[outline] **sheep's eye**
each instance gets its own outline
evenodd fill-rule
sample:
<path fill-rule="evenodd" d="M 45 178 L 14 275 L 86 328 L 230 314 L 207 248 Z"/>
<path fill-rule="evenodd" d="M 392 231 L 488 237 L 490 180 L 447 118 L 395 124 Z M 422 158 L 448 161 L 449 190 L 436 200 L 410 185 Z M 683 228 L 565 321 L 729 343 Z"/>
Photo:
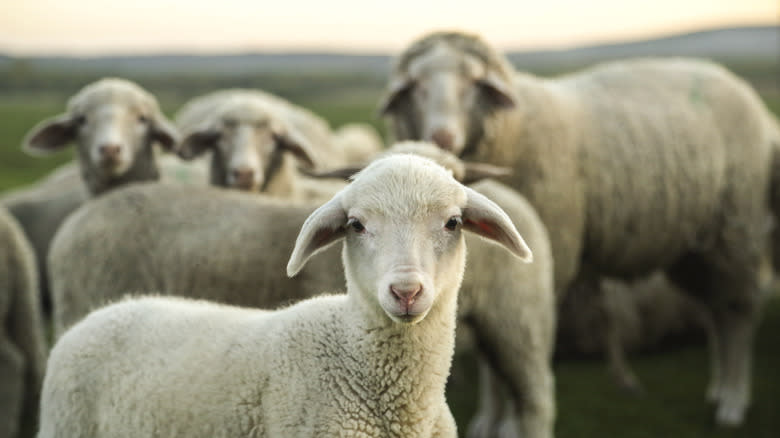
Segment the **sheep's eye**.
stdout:
<path fill-rule="evenodd" d="M 356 232 L 361 233 L 361 232 L 365 231 L 365 228 L 361 222 L 355 218 L 349 218 L 347 225 L 353 228 Z"/>
<path fill-rule="evenodd" d="M 148 122 L 148 118 L 147 117 L 143 115 L 139 115 L 138 118 L 138 122 L 144 124 Z"/>
<path fill-rule="evenodd" d="M 446 222 L 445 227 L 447 230 L 454 231 L 462 224 L 462 220 L 460 216 L 453 216 Z"/>
<path fill-rule="evenodd" d="M 76 117 L 75 122 L 77 126 L 82 126 L 85 124 L 86 124 L 87 119 L 85 115 L 79 115 L 81 116 Z"/>

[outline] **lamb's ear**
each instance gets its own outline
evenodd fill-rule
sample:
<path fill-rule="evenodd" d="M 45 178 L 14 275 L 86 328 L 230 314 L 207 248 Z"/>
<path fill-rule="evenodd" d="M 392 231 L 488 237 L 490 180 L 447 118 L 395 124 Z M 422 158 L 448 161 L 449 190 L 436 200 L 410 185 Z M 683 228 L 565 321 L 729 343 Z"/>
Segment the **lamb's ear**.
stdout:
<path fill-rule="evenodd" d="M 207 129 L 193 132 L 184 137 L 177 148 L 177 153 L 179 157 L 185 160 L 191 160 L 201 155 L 207 151 L 216 148 L 221 135 L 221 131 L 214 129 Z"/>
<path fill-rule="evenodd" d="M 495 166 L 487 163 L 464 162 L 464 175 L 461 182 L 464 184 L 470 184 L 488 178 L 494 178 L 508 175 L 512 173 L 512 169 L 508 167 Z"/>
<path fill-rule="evenodd" d="M 490 70 L 485 76 L 477 81 L 477 83 L 492 104 L 499 108 L 512 108 L 516 106 L 514 94 L 512 90 L 512 85 L 506 82 L 506 80 Z"/>
<path fill-rule="evenodd" d="M 56 152 L 66 146 L 76 138 L 79 119 L 71 115 L 66 113 L 42 121 L 30 130 L 24 139 L 22 149 L 26 152 L 32 155 L 47 155 Z"/>
<path fill-rule="evenodd" d="M 290 152 L 301 162 L 306 166 L 313 169 L 317 167 L 317 162 L 314 148 L 306 137 L 293 128 L 276 124 L 273 128 L 273 133 L 274 139 L 279 147 Z"/>
<path fill-rule="evenodd" d="M 522 260 L 526 262 L 532 262 L 532 252 L 523 239 L 506 213 L 495 203 L 472 189 L 465 187 L 467 194 L 467 203 L 462 212 L 462 219 L 464 229 L 501 244 Z"/>
<path fill-rule="evenodd" d="M 158 112 L 152 119 L 150 125 L 152 139 L 160 143 L 160 144 L 165 151 L 172 152 L 179 143 L 180 138 L 178 130 L 174 126 L 162 113 Z"/>
<path fill-rule="evenodd" d="M 391 112 L 397 104 L 400 98 L 413 87 L 414 81 L 410 78 L 404 75 L 405 76 L 397 76 L 392 79 L 383 98 L 380 101 L 378 108 L 379 115 L 386 115 Z"/>
<path fill-rule="evenodd" d="M 347 214 L 341 205 L 341 197 L 338 193 L 329 201 L 317 209 L 306 219 L 296 240 L 295 246 L 287 266 L 287 275 L 291 277 L 297 274 L 311 257 L 343 238 L 345 234 L 345 225 L 347 221 Z"/>

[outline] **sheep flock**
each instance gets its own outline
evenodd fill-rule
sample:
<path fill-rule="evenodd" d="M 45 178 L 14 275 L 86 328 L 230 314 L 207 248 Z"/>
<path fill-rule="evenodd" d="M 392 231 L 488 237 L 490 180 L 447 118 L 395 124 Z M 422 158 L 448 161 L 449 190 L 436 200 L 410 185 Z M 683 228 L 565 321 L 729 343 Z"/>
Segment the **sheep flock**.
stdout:
<path fill-rule="evenodd" d="M 18 141 L 30 155 L 47 155 L 73 145 L 75 158 L 31 185 L 0 193 L 0 437 L 22 437 L 22 424 L 33 424 L 39 438 L 94 437 L 386 437 L 553 438 L 558 416 L 554 362 L 596 353 L 618 386 L 638 394 L 651 394 L 629 364 L 628 352 L 657 347 L 670 335 L 697 333 L 709 349 L 709 363 L 699 364 L 710 380 L 701 397 L 712 403 L 717 427 L 738 429 L 750 413 L 755 340 L 765 303 L 775 298 L 773 250 L 780 242 L 780 123 L 747 82 L 714 61 L 684 58 L 640 58 L 606 62 L 549 79 L 521 71 L 479 35 L 444 30 L 423 35 L 397 54 L 376 106 L 387 127 L 385 135 L 369 124 L 353 122 L 333 127 L 323 115 L 280 96 L 255 88 L 227 88 L 192 97 L 168 118 L 154 95 L 132 80 L 111 76 L 85 85 L 70 98 L 63 113 L 42 120 Z M 456 422 L 444 390 L 456 380 L 477 388 L 474 412 Z M 454 357 L 473 357 L 477 370 L 464 368 Z"/>

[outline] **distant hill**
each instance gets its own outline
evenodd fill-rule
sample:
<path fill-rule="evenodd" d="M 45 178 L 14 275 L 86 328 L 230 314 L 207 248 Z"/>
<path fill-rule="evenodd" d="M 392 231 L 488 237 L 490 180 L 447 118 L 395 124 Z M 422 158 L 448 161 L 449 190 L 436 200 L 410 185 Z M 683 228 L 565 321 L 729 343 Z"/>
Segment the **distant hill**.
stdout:
<path fill-rule="evenodd" d="M 171 74 L 176 75 L 196 74 L 203 75 L 244 75 L 248 73 L 278 72 L 365 73 L 385 76 L 391 65 L 391 54 L 289 53 L 251 53 L 234 55 L 201 55 L 179 54 L 136 56 L 64 57 L 34 57 L 21 59 L 0 55 L 0 70 L 6 70 L 21 62 L 28 68 L 55 72 L 145 75 Z M 773 60 L 780 65 L 780 26 L 757 26 L 708 30 L 641 41 L 589 46 L 560 50 L 530 51 L 510 51 L 507 56 L 519 69 L 550 69 L 583 65 L 602 60 L 634 56 L 671 55 L 709 57 L 718 60 L 735 61 L 761 59 Z"/>
<path fill-rule="evenodd" d="M 647 40 L 611 44 L 587 46 L 563 50 L 543 51 L 509 52 L 508 56 L 513 63 L 520 68 L 543 66 L 550 68 L 569 65 L 586 64 L 615 58 L 654 56 L 687 56 L 704 57 L 722 61 L 739 62 L 761 59 L 768 59 L 780 64 L 780 26 L 758 26 L 752 27 L 725 28 L 695 32 Z"/>

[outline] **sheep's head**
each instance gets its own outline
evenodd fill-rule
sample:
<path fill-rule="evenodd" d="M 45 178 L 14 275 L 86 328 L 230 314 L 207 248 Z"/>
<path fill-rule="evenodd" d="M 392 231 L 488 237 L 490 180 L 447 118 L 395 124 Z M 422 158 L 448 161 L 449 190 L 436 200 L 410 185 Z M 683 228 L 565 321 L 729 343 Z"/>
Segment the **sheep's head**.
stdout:
<path fill-rule="evenodd" d="M 169 151 L 178 141 L 178 132 L 160 111 L 157 101 L 153 96 L 134 83 L 121 79 L 109 78 L 87 85 L 69 100 L 66 113 L 43 121 L 30 131 L 24 141 L 24 149 L 33 154 L 47 154 L 58 150 L 73 142 L 77 144 L 80 163 L 83 172 L 88 175 L 88 185 L 91 179 L 102 181 L 119 179 L 141 160 L 153 159 L 152 144 L 156 142 Z M 154 168 L 153 177 L 157 178 L 156 165 L 151 163 Z"/>
<path fill-rule="evenodd" d="M 465 262 L 465 246 L 461 230 L 465 229 L 502 244 L 518 257 L 530 260 L 531 252 L 505 213 L 487 198 L 455 181 L 450 172 L 427 158 L 399 153 L 375 161 L 354 177 L 353 182 L 312 214 L 303 225 L 287 268 L 289 276 L 296 275 L 312 255 L 339 240 L 345 239 L 343 255 L 349 293 L 395 322 L 415 323 L 425 318 L 441 294 L 454 295 L 459 288 Z"/>
<path fill-rule="evenodd" d="M 258 101 L 250 96 L 235 96 L 221 104 L 213 112 L 208 114 L 209 119 L 186 134 L 179 148 L 179 156 L 185 159 L 192 159 L 208 151 L 212 152 L 211 181 L 215 185 L 249 191 L 263 191 L 266 185 L 282 165 L 286 153 L 290 152 L 304 164 L 310 167 L 314 166 L 313 151 L 307 139 L 299 133 L 288 123 L 278 109 Z"/>
<path fill-rule="evenodd" d="M 483 119 L 492 112 L 514 107 L 516 102 L 512 76 L 514 71 L 506 60 L 476 36 L 459 33 L 434 33 L 415 42 L 400 55 L 385 96 L 380 105 L 380 111 L 389 118 L 391 130 L 397 140 L 419 140 L 432 141 L 442 148 L 459 155 L 469 146 L 478 142 L 483 134 Z"/>

